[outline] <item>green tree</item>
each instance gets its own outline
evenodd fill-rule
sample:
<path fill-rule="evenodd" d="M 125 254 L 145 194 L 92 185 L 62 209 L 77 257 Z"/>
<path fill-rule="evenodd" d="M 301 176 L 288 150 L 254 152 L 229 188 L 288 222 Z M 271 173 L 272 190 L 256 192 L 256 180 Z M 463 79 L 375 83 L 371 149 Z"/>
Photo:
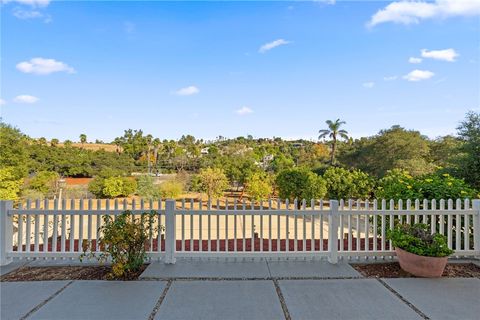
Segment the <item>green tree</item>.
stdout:
<path fill-rule="evenodd" d="M 340 129 L 342 125 L 347 123 L 344 121 L 340 121 L 340 118 L 335 121 L 327 120 L 326 123 L 328 125 L 328 129 L 319 130 L 320 135 L 319 135 L 318 139 L 322 139 L 328 136 L 331 140 L 331 146 L 332 144 L 330 160 L 332 166 L 335 162 L 335 155 L 337 144 L 338 138 L 348 139 L 348 133 L 345 129 Z"/>
<path fill-rule="evenodd" d="M 467 113 L 466 118 L 457 129 L 459 137 L 464 142 L 460 149 L 463 154 L 459 160 L 458 163 L 459 176 L 463 178 L 471 185 L 476 188 L 480 189 L 480 113 L 471 111 Z"/>
<path fill-rule="evenodd" d="M 52 140 L 51 138 L 50 144 L 53 148 L 54 147 L 58 146 L 59 142 L 59 140 L 55 138 L 53 138 Z"/>
<path fill-rule="evenodd" d="M 154 184 L 154 178 L 148 175 L 142 175 L 137 178 L 137 194 L 141 197 L 147 199 L 157 199 L 161 198 L 160 191 L 158 186 Z"/>
<path fill-rule="evenodd" d="M 292 202 L 295 198 L 302 199 L 314 199 L 323 198 L 326 194 L 327 190 L 325 181 L 319 176 L 307 169 L 303 168 L 295 168 L 280 172 L 276 179 L 276 184 L 278 188 L 280 198 L 289 198 Z"/>
<path fill-rule="evenodd" d="M 14 167 L 4 167 L 0 169 L 0 200 L 17 200 L 23 183 L 23 178 L 17 178 Z"/>
<path fill-rule="evenodd" d="M 181 195 L 183 192 L 183 185 L 181 182 L 173 180 L 168 180 L 170 181 L 166 181 L 159 186 L 159 190 L 161 197 L 170 199 L 174 199 Z"/>
<path fill-rule="evenodd" d="M 222 196 L 224 191 L 228 188 L 228 180 L 223 170 L 219 168 L 205 168 L 207 169 L 202 169 L 198 175 L 200 182 L 200 188 L 202 192 L 206 193 L 209 199 L 213 198 L 217 198 Z"/>
<path fill-rule="evenodd" d="M 0 157 L 0 168 L 8 168 L 8 175 L 13 174 L 13 180 L 18 180 L 27 176 L 29 170 L 30 164 L 29 154 L 28 150 L 29 140 L 20 130 L 2 122 L 0 122 L 0 144 L 1 148 Z"/>
<path fill-rule="evenodd" d="M 87 141 L 87 137 L 86 134 L 80 134 L 79 139 L 80 137 L 80 141 L 82 145 L 82 148 Z"/>
<path fill-rule="evenodd" d="M 271 195 L 272 191 L 272 182 L 271 178 L 268 174 L 261 172 L 256 172 L 251 175 L 247 180 L 245 189 L 248 194 L 253 199 L 257 201 L 264 199 Z"/>
<path fill-rule="evenodd" d="M 359 170 L 349 170 L 338 167 L 329 167 L 323 175 L 323 179 L 325 180 L 327 189 L 327 195 L 329 199 L 365 199 L 370 197 L 374 187 L 374 181 L 369 175 Z"/>
<path fill-rule="evenodd" d="M 57 184 L 59 178 L 59 174 L 55 172 L 49 171 L 41 171 L 36 173 L 34 177 L 28 182 L 28 187 L 31 189 L 36 190 L 42 193 L 45 197 L 49 197 L 53 196 L 56 192 Z"/>

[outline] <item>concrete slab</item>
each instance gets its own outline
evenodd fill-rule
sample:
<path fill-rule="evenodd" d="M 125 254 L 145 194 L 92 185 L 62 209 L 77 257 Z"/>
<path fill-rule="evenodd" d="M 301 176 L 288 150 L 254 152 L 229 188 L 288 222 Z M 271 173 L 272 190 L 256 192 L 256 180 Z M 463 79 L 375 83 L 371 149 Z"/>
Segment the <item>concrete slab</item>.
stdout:
<path fill-rule="evenodd" d="M 312 277 L 327 278 L 350 277 L 361 277 L 361 274 L 348 264 L 344 263 L 332 264 L 326 261 L 266 261 L 272 277 Z"/>
<path fill-rule="evenodd" d="M 177 260 L 176 264 L 171 265 L 160 262 L 151 263 L 140 277 L 141 279 L 148 278 L 229 278 L 248 279 L 252 278 L 259 279 L 264 279 L 270 276 L 266 261 L 213 261 Z"/>
<path fill-rule="evenodd" d="M 232 280 L 220 281 L 175 281 L 169 290 L 155 318 L 158 320 L 183 320 L 187 319 L 236 320 L 243 319 L 247 320 L 256 319 L 284 319 L 283 313 L 273 282 L 268 280 L 240 281 Z"/>
<path fill-rule="evenodd" d="M 30 262 L 26 261 L 15 261 L 17 262 L 12 262 L 6 265 L 2 266 L 0 266 L 0 276 L 2 276 L 15 270 L 19 268 L 28 264 Z"/>
<path fill-rule="evenodd" d="M 0 298 L 1 304 L 0 319 L 4 320 L 11 319 L 19 319 L 27 314 L 31 310 L 38 305 L 43 302 L 68 283 L 68 281 L 40 281 L 36 282 L 0 282 Z"/>
<path fill-rule="evenodd" d="M 30 319 L 47 319 L 51 320 L 58 319 L 138 319 L 147 319 L 154 308 L 165 287 L 165 282 L 159 281 L 76 281 L 69 286 L 59 295 L 54 298 L 32 315 Z"/>
<path fill-rule="evenodd" d="M 472 278 L 454 278 L 431 279 L 405 278 L 403 279 L 384 279 L 384 281 L 407 300 L 432 319 L 478 319 L 480 316 L 480 279 Z"/>
<path fill-rule="evenodd" d="M 377 319 L 422 319 L 421 317 L 375 279 L 349 279 L 344 280 L 280 280 L 279 284 L 292 319 L 366 319 L 370 320 Z"/>

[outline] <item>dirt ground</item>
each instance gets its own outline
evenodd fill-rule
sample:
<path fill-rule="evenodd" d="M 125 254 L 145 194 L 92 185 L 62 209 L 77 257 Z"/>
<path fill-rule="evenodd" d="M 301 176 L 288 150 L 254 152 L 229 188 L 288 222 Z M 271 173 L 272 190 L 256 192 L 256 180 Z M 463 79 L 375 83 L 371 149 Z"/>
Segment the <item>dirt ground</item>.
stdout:
<path fill-rule="evenodd" d="M 368 278 L 405 278 L 416 277 L 402 270 L 397 262 L 392 263 L 359 264 L 353 264 L 352 267 L 354 268 L 364 276 Z M 479 267 L 472 263 L 461 264 L 459 263 L 448 263 L 442 276 L 442 277 L 453 278 L 457 277 L 468 278 L 480 278 L 480 267 Z"/>

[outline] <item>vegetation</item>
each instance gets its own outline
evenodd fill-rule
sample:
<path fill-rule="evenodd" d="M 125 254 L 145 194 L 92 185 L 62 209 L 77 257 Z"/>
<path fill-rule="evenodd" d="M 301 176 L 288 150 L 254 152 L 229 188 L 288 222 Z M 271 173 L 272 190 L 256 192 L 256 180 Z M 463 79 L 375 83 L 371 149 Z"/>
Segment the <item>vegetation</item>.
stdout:
<path fill-rule="evenodd" d="M 140 130 L 129 129 L 109 144 L 88 144 L 86 134 L 81 134 L 76 142 L 42 138 L 34 139 L 25 135 L 18 129 L 0 122 L 0 196 L 4 199 L 30 198 L 37 196 L 51 198 L 59 196 L 58 180 L 65 177 L 94 178 L 87 189 L 91 195 L 98 197 L 122 197 L 134 194 L 150 199 L 165 197 L 176 197 L 186 191 L 202 192 L 211 198 L 221 197 L 227 191 L 236 191 L 255 200 L 267 197 L 298 198 L 322 197 L 335 198 L 425 198 L 429 199 L 477 197 L 480 186 L 480 113 L 469 112 L 459 126 L 457 136 L 446 136 L 431 140 L 416 131 L 396 126 L 382 130 L 374 136 L 357 139 L 348 138 L 344 120 L 327 121 L 328 128 L 320 131 L 320 139 L 329 138 L 328 142 L 303 140 L 287 141 L 277 138 L 255 138 L 251 136 L 229 139 L 219 136 L 215 141 L 205 141 L 189 135 L 182 136 L 179 140 L 161 140 Z M 158 174 L 176 174 L 173 182 L 163 183 Z M 79 191 L 86 196 L 87 190 Z M 76 194 L 76 189 L 67 194 Z M 133 172 L 138 178 L 132 179 Z"/>
<path fill-rule="evenodd" d="M 96 258 L 101 262 L 105 262 L 111 259 L 112 265 L 112 270 L 109 276 L 113 279 L 128 279 L 131 275 L 139 270 L 146 260 L 146 247 L 148 244 L 148 240 L 153 234 L 156 214 L 154 212 L 150 213 L 143 213 L 141 217 L 137 217 L 129 211 L 126 211 L 114 218 L 109 215 L 104 215 L 102 225 L 99 230 L 100 231 L 99 246 L 101 253 L 97 256 L 92 249 L 96 245 L 87 241 L 82 244 L 83 248 L 83 252 L 81 259 L 86 258 Z"/>
<path fill-rule="evenodd" d="M 395 228 L 391 230 L 387 230 L 387 238 L 392 241 L 393 246 L 404 250 L 408 252 L 422 256 L 437 257 L 444 257 L 453 253 L 453 250 L 448 248 L 446 237 L 440 234 L 431 234 L 429 225 L 423 224 L 415 224 L 413 225 L 405 224 L 403 225 L 399 225 Z"/>

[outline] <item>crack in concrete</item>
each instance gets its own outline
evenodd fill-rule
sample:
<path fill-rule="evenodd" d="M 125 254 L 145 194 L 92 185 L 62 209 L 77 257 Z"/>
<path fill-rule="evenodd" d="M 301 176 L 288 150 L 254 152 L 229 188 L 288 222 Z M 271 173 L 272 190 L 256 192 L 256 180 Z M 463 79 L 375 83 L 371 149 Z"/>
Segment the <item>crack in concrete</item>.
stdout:
<path fill-rule="evenodd" d="M 153 320 L 166 296 L 173 282 L 173 280 L 169 279 L 164 289 L 155 306 L 150 314 L 148 318 L 148 320 Z"/>
<path fill-rule="evenodd" d="M 278 282 L 278 280 L 274 279 L 273 281 L 276 291 L 278 297 L 285 317 L 285 320 L 291 320 L 291 317 L 286 303 L 282 292 Z"/>
<path fill-rule="evenodd" d="M 391 292 L 409 307 L 416 313 L 424 319 L 426 320 L 430 320 L 430 318 L 414 305 L 409 301 L 401 295 L 383 280 L 379 278 L 376 279 L 387 289 Z"/>
<path fill-rule="evenodd" d="M 26 314 L 22 317 L 21 316 L 20 320 L 24 320 L 31 316 L 31 315 L 37 311 L 46 304 L 61 293 L 63 291 L 70 285 L 74 282 L 73 280 L 69 282 L 64 286 L 58 290 L 48 298 L 37 305 Z"/>

